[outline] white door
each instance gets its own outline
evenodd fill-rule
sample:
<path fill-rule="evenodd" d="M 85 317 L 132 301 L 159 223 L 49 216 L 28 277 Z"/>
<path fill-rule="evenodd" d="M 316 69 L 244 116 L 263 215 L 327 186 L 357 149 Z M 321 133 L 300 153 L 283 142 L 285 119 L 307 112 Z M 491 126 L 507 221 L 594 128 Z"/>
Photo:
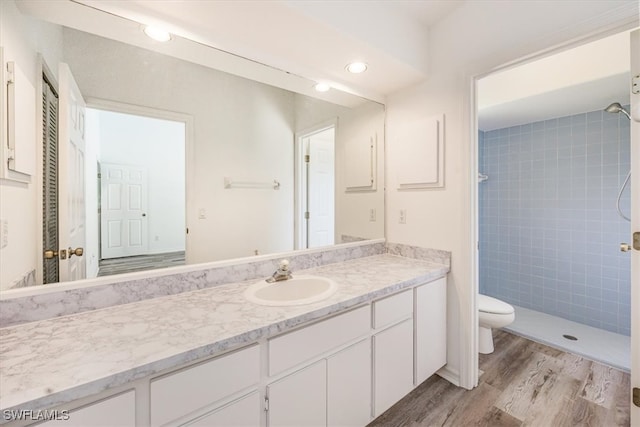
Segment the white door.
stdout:
<path fill-rule="evenodd" d="M 631 33 L 631 76 L 638 76 L 635 80 L 636 84 L 632 89 L 631 100 L 631 177 L 631 228 L 632 234 L 637 233 L 633 250 L 630 251 L 631 261 L 631 355 L 632 359 L 631 370 L 631 392 L 636 391 L 636 397 L 631 405 L 631 426 L 640 426 L 640 29 Z"/>
<path fill-rule="evenodd" d="M 307 248 L 334 245 L 335 223 L 335 193 L 334 138 L 335 130 L 331 128 L 306 138 L 307 152 L 309 156 L 307 182 L 307 196 L 309 217 L 307 223 Z"/>
<path fill-rule="evenodd" d="M 414 381 L 413 348 L 413 322 L 410 318 L 401 323 L 391 327 L 373 336 L 374 394 L 374 413 L 376 417 L 380 415 L 412 390 Z"/>
<path fill-rule="evenodd" d="M 327 425 L 348 427 L 365 426 L 371 419 L 372 372 L 371 367 L 371 339 L 366 339 L 343 350 L 327 359 Z"/>
<path fill-rule="evenodd" d="M 106 259 L 146 254 L 148 250 L 147 184 L 147 174 L 144 168 L 128 165 L 103 163 L 100 167 L 101 183 L 101 258 Z"/>
<path fill-rule="evenodd" d="M 85 214 L 85 110 L 85 102 L 67 64 L 60 64 L 59 75 L 59 186 L 59 224 L 60 282 L 83 279 L 86 274 L 85 259 L 82 255 L 86 239 Z"/>
<path fill-rule="evenodd" d="M 318 427 L 327 425 L 327 410 L 326 401 L 327 395 L 326 380 L 326 360 L 323 359 L 303 369 L 285 377 L 267 386 L 267 392 L 269 401 L 268 420 L 269 427 Z"/>

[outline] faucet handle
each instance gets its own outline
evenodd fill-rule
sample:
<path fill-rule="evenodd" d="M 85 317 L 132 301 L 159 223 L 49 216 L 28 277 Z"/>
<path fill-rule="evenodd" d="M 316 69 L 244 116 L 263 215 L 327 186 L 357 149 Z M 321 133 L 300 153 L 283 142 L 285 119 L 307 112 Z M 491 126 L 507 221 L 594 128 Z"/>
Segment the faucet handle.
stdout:
<path fill-rule="evenodd" d="M 280 269 L 285 271 L 289 269 L 289 261 L 286 259 L 284 259 L 280 261 L 279 266 Z"/>

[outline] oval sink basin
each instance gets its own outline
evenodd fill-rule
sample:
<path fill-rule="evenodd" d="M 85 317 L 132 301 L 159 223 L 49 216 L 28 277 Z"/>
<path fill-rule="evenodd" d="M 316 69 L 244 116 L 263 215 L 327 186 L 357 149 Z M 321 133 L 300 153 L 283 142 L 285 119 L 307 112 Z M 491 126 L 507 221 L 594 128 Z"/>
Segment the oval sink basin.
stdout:
<path fill-rule="evenodd" d="M 322 277 L 306 275 L 302 276 L 295 276 L 291 279 L 270 283 L 263 280 L 250 286 L 243 294 L 248 300 L 257 304 L 271 306 L 285 306 L 309 304 L 320 301 L 332 295 L 337 289 L 337 284 L 332 280 Z"/>

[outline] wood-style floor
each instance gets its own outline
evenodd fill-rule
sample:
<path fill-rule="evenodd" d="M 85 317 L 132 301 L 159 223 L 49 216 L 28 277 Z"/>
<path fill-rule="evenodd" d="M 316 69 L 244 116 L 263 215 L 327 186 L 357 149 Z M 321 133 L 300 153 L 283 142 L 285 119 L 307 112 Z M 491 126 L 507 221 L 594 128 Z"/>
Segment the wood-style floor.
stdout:
<path fill-rule="evenodd" d="M 456 427 L 469 426 L 537 426 L 541 427 L 588 426 L 600 427 L 629 426 L 630 422 L 629 394 L 630 386 L 630 376 L 622 371 L 549 347 L 503 331 L 494 331 L 495 352 L 490 355 L 481 355 L 479 360 L 480 368 L 484 372 L 479 378 L 479 386 L 470 391 L 455 386 L 435 375 L 375 420 L 368 426 L 452 426 Z"/>
<path fill-rule="evenodd" d="M 140 271 L 176 266 L 185 264 L 185 251 L 176 252 L 148 255 L 144 255 L 101 260 L 100 259 L 98 276 L 105 276 Z"/>

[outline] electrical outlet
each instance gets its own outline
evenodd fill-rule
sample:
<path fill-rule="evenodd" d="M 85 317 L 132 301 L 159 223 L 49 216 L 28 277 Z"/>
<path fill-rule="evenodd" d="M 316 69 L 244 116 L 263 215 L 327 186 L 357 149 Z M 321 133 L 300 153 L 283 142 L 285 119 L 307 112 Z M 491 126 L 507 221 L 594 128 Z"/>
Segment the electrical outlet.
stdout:
<path fill-rule="evenodd" d="M 399 215 L 399 223 L 402 224 L 406 224 L 406 217 L 407 213 L 405 209 L 401 209 Z"/>
<path fill-rule="evenodd" d="M 371 208 L 369 211 L 369 221 L 371 222 L 375 222 L 376 220 L 376 210 L 375 208 Z"/>

